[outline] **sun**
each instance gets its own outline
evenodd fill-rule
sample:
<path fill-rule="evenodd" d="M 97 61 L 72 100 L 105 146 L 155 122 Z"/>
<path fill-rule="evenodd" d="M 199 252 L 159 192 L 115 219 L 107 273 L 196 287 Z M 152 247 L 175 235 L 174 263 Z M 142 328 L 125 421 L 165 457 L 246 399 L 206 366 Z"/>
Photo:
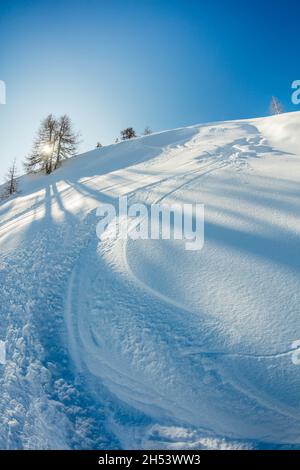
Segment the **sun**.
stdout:
<path fill-rule="evenodd" d="M 50 155 L 52 152 L 52 145 L 50 143 L 46 143 L 42 145 L 41 149 L 42 153 L 46 155 Z"/>

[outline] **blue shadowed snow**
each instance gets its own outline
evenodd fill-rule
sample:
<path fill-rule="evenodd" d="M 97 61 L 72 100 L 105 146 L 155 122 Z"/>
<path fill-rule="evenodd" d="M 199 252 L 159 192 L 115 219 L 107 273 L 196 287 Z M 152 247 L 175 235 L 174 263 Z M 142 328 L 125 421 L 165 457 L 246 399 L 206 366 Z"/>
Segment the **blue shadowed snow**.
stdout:
<path fill-rule="evenodd" d="M 0 447 L 4 449 L 70 448 L 75 449 L 173 448 L 299 448 L 300 422 L 299 406 L 300 370 L 293 362 L 293 342 L 300 338 L 299 236 L 300 114 L 294 113 L 265 119 L 216 123 L 170 131 L 99 149 L 71 159 L 49 177 L 38 175 L 20 178 L 20 194 L 0 204 L 0 340 L 6 341 L 7 363 L 0 365 L 0 412 L 1 416 Z M 96 236 L 96 208 L 101 204 L 118 204 L 118 197 L 126 194 L 131 202 L 144 202 L 148 207 L 155 202 L 205 203 L 205 244 L 202 251 L 186 252 L 184 241 L 164 240 L 99 240 Z"/>

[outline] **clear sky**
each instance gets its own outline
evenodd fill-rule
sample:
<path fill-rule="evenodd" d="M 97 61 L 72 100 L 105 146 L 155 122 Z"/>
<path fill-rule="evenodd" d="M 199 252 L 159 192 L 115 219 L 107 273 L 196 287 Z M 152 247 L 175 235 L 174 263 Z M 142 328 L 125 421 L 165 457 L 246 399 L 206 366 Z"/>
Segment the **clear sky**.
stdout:
<path fill-rule="evenodd" d="M 291 103 L 291 81 L 300 79 L 299 36 L 300 2 L 295 0 L 250 1 L 216 0 L 31 0 L 0 0 L 0 79 L 7 83 L 7 105 L 0 105 L 0 178 L 15 155 L 20 163 L 30 149 L 32 140 L 41 119 L 51 112 L 58 115 L 65 113 L 70 115 L 82 136 L 81 151 L 93 148 L 98 140 L 105 144 L 112 143 L 123 127 L 134 126 L 140 133 L 147 124 L 154 130 L 161 130 L 210 121 L 261 116 L 268 114 L 269 103 L 272 95 L 277 95 L 289 112 L 300 108 Z"/>

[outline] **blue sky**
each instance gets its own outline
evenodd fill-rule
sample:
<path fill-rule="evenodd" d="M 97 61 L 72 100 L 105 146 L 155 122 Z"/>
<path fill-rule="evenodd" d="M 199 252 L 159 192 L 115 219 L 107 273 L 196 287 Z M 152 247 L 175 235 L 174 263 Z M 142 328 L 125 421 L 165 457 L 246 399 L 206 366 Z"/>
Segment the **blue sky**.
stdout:
<path fill-rule="evenodd" d="M 277 95 L 288 111 L 300 109 L 291 103 L 291 81 L 300 79 L 299 52 L 299 2 L 286 0 L 268 2 L 252 1 L 135 0 L 0 0 L 0 80 L 5 80 L 7 87 L 7 104 L 0 106 L 0 178 L 14 157 L 20 162 L 30 150 L 31 143 L 40 120 L 51 112 L 58 115 L 65 113 L 70 115 L 82 136 L 81 151 L 93 148 L 99 139 L 104 145 L 112 142 L 122 128 L 133 125 L 140 133 L 147 124 L 154 130 L 161 130 L 209 121 L 253 117 L 267 115 L 271 95 Z"/>

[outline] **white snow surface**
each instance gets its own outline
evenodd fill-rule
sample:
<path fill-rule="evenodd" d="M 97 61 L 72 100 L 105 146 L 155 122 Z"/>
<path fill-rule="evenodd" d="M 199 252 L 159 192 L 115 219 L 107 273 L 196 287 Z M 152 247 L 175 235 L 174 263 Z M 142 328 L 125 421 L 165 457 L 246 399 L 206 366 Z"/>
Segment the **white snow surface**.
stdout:
<path fill-rule="evenodd" d="M 6 364 L 0 364 L 0 449 L 161 449 L 300 448 L 300 367 L 293 363 L 293 342 L 300 339 L 300 112 L 267 118 L 207 124 L 163 132 L 94 150 L 71 159 L 50 176 L 37 175 L 21 177 L 19 195 L 0 204 L 0 340 L 6 343 Z M 182 240 L 98 240 L 96 233 L 96 208 L 105 203 L 117 205 L 119 196 L 125 196 L 132 202 L 201 203 L 205 204 L 205 243 L 202 251 L 187 251 Z"/>

